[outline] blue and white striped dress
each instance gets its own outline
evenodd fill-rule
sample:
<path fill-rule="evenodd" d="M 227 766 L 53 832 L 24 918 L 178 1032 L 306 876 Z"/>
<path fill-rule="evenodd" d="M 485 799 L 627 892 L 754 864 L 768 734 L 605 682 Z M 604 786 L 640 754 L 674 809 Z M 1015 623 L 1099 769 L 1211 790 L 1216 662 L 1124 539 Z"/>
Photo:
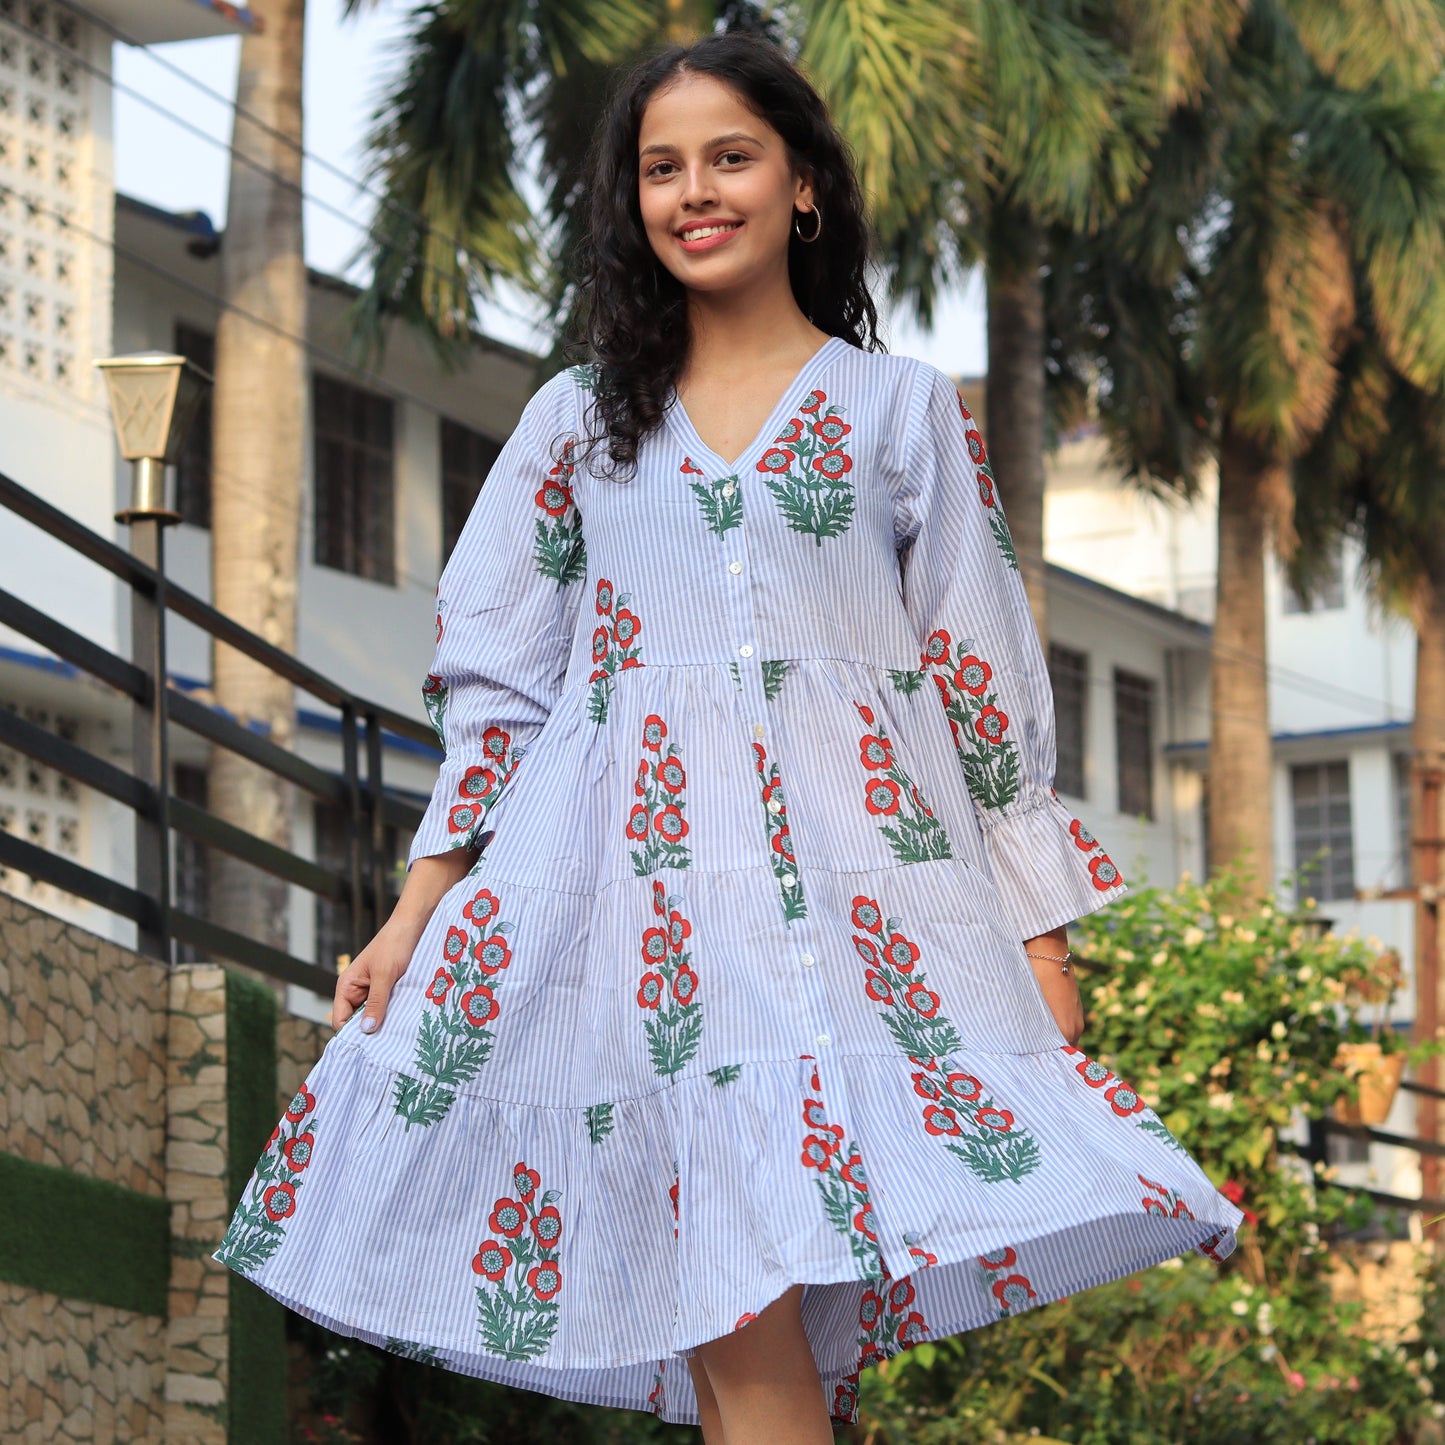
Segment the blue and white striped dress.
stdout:
<path fill-rule="evenodd" d="M 800 370 L 754 441 L 731 467 L 703 444 L 680 403 L 642 444 L 635 476 L 611 482 L 576 464 L 569 440 L 587 432 L 589 371 L 573 367 L 539 389 L 495 464 L 439 584 L 436 654 L 423 691 L 447 752 L 412 858 L 491 837 L 474 869 L 441 900 L 374 1036 L 352 1019 L 330 1040 L 267 1147 L 216 1257 L 329 1328 L 453 1369 L 558 1396 L 699 1421 L 686 1357 L 803 1281 L 803 1319 L 836 1420 L 855 1418 L 858 1371 L 910 1344 L 973 1328 L 1195 1249 L 1222 1258 L 1241 1218 L 1128 1084 L 1063 1040 L 1020 942 L 1105 905 L 1126 890 L 1113 862 L 1052 789 L 1055 749 L 1050 683 L 981 439 L 951 380 L 933 366 L 831 340 Z"/>

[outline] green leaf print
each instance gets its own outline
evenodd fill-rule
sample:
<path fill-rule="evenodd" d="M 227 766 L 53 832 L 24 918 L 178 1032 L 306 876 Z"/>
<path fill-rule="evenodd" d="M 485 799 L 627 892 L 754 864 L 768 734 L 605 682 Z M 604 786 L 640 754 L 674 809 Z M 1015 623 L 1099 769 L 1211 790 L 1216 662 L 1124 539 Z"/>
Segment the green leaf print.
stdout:
<path fill-rule="evenodd" d="M 313 1153 L 318 1123 L 314 1097 L 304 1083 L 287 1109 L 252 1172 L 245 1195 L 229 1222 L 216 1257 L 241 1274 L 252 1274 L 273 1256 L 283 1240 L 287 1221 L 298 1208 L 298 1195 Z"/>
<path fill-rule="evenodd" d="M 537 517 L 533 558 L 538 572 L 542 575 L 557 580 L 559 590 L 586 575 L 586 557 L 581 518 L 573 511 L 570 520 L 565 516 L 552 519 Z"/>
<path fill-rule="evenodd" d="M 896 691 L 906 696 L 917 692 L 924 680 L 924 674 L 922 670 L 899 670 L 889 669 L 888 675 Z"/>
<path fill-rule="evenodd" d="M 587 711 L 589 720 L 599 725 L 606 723 L 613 684 L 611 677 L 602 677 L 594 680 L 589 690 Z"/>
<path fill-rule="evenodd" d="M 429 673 L 422 687 L 423 699 L 431 724 L 444 750 L 446 746 L 444 726 L 445 711 L 449 695 L 449 688 L 440 677 Z"/>
<path fill-rule="evenodd" d="M 388 1336 L 384 1343 L 384 1348 L 392 1354 L 421 1363 L 440 1366 L 444 1363 L 441 1354 L 434 1348 Z"/>
<path fill-rule="evenodd" d="M 599 1143 L 610 1134 L 615 1126 L 613 1114 L 615 1104 L 607 1102 L 588 1107 L 585 1111 L 584 1117 L 590 1140 L 594 1145 Z"/>
<path fill-rule="evenodd" d="M 627 607 L 631 593 L 614 594 L 613 584 L 607 578 L 599 578 L 596 583 L 595 606 L 598 621 L 593 638 L 594 671 L 589 675 L 588 718 L 600 726 L 606 723 L 616 673 L 622 669 L 645 665 L 640 656 L 642 645 L 639 639 L 641 620 Z"/>
<path fill-rule="evenodd" d="M 686 773 L 676 743 L 661 744 L 667 733 L 667 724 L 653 713 L 644 720 L 643 750 L 634 787 L 636 800 L 625 823 L 628 840 L 635 845 L 630 852 L 636 877 L 645 876 L 664 866 L 682 869 L 691 865 L 691 849 L 683 840 L 691 829 L 686 817 Z"/>
<path fill-rule="evenodd" d="M 881 1252 L 868 1222 L 871 1213 L 866 1184 L 861 1175 L 861 1154 L 855 1141 L 845 1138 L 843 1127 L 831 1123 L 820 1097 L 806 1099 L 801 1117 L 808 1131 L 803 1138 L 802 1167 L 818 1171 L 815 1180 L 826 1219 L 847 1241 L 862 1279 L 877 1279 L 881 1272 Z M 814 1094 L 820 1092 L 820 1078 L 815 1068 L 810 1082 Z"/>
<path fill-rule="evenodd" d="M 855 502 L 847 437 L 852 428 L 842 421 L 842 409 L 832 405 L 819 415 L 826 394 L 815 389 L 757 467 L 791 530 L 812 535 L 820 548 L 824 539 L 845 534 L 852 520 Z"/>
<path fill-rule="evenodd" d="M 962 1159 L 981 1181 L 988 1183 L 1020 1180 L 1039 1167 L 1041 1160 L 1037 1142 L 1030 1134 L 1010 1137 L 985 1131 L 958 1143 L 949 1141 L 945 1147 Z"/>
<path fill-rule="evenodd" d="M 855 708 L 872 731 L 859 738 L 860 762 L 865 774 L 864 803 L 866 810 L 878 819 L 879 830 L 888 840 L 895 857 L 902 862 L 918 862 L 951 858 L 951 845 L 946 832 L 894 754 L 893 743 L 877 720 L 872 708 L 855 700 Z"/>
<path fill-rule="evenodd" d="M 1147 1114 L 1137 1121 L 1136 1127 L 1160 1139 L 1179 1152 L 1186 1152 L 1185 1148 L 1157 1115 L 1151 1117 Z"/>
<path fill-rule="evenodd" d="M 908 1056 L 926 1058 L 946 1054 L 961 1049 L 961 1041 L 953 1025 L 945 1019 L 926 1020 L 900 1010 L 885 1014 L 884 1023 L 900 1049 Z M 920 973 L 918 982 L 925 981 Z"/>
<path fill-rule="evenodd" d="M 790 662 L 786 659 L 765 659 L 761 664 L 763 684 L 766 700 L 771 701 L 775 699 L 790 668 Z"/>
<path fill-rule="evenodd" d="M 1005 519 L 1001 512 L 994 510 L 990 512 L 990 526 L 999 550 L 1006 564 L 1014 570 L 1019 570 L 1019 564 L 1009 528 Z"/>
<path fill-rule="evenodd" d="M 992 755 L 986 754 L 981 755 L 960 754 L 967 785 L 972 796 L 984 807 L 1001 808 L 1017 796 L 1021 781 L 1019 759 L 1015 745 L 1011 741 L 1006 748 Z"/>
<path fill-rule="evenodd" d="M 708 528 L 720 537 L 742 522 L 742 495 L 737 474 L 735 474 L 712 481 L 692 481 L 689 487 L 697 497 Z"/>
<path fill-rule="evenodd" d="M 455 1098 L 453 1091 L 434 1084 L 429 1084 L 407 1075 L 401 1075 L 396 1080 L 394 1092 L 394 1112 L 405 1120 L 407 1127 L 414 1124 L 426 1127 L 438 1122 L 447 1114 Z"/>
<path fill-rule="evenodd" d="M 658 1076 L 669 1076 L 681 1070 L 695 1055 L 700 1044 L 703 1020 L 700 1005 L 694 1004 L 687 1009 L 673 1008 L 646 1022 L 645 1028 L 652 1062 Z"/>
<path fill-rule="evenodd" d="M 992 689 L 993 670 L 989 661 L 973 653 L 971 639 L 955 646 L 947 629 L 937 628 L 924 645 L 923 662 L 935 670 L 941 701 L 950 724 L 956 751 L 971 796 L 982 808 L 1001 809 L 1018 797 L 1022 779 L 1017 745 L 1007 735 L 1009 720 L 996 689 Z"/>
<path fill-rule="evenodd" d="M 720 1087 L 736 1081 L 742 1073 L 742 1065 L 738 1064 L 722 1066 L 709 1072 L 708 1076 L 716 1086 Z"/>
<path fill-rule="evenodd" d="M 561 1194 L 550 1190 L 535 1203 L 535 1189 L 524 1189 L 524 1176 L 530 1175 L 535 1187 L 537 1173 L 518 1162 L 509 1181 L 510 1193 L 500 1198 L 487 1224 L 494 1233 L 483 1241 L 470 1265 L 475 1275 L 483 1276 L 476 1288 L 479 1333 L 488 1352 L 513 1360 L 530 1360 L 545 1351 L 556 1331 L 560 1311 L 556 1300 L 563 1283 L 556 1256 L 564 1225 L 560 1212 L 551 1207 Z"/>
<path fill-rule="evenodd" d="M 772 868 L 779 883 L 779 894 L 785 920 L 788 924 L 806 918 L 807 910 L 802 886 L 798 880 L 797 869 L 786 812 L 786 801 L 781 787 L 777 765 L 768 758 L 764 744 L 756 741 L 753 745 L 756 769 L 762 785 L 761 794 Z"/>
<path fill-rule="evenodd" d="M 741 691 L 742 684 L 739 666 L 735 660 L 728 663 L 730 673 L 735 689 Z"/>
<path fill-rule="evenodd" d="M 567 374 L 572 377 L 582 390 L 590 392 L 595 389 L 597 377 L 597 363 L 583 363 L 567 367 Z"/>
<path fill-rule="evenodd" d="M 820 547 L 824 539 L 843 535 L 848 529 L 854 511 L 854 499 L 851 483 L 809 482 L 800 478 L 765 475 L 764 481 L 774 496 L 785 519 L 792 530 L 813 536 Z"/>

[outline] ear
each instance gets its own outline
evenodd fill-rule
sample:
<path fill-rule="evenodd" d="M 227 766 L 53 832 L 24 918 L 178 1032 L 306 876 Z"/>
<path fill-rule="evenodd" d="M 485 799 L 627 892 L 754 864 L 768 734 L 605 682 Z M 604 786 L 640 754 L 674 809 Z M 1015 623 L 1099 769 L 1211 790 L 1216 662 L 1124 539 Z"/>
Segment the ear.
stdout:
<path fill-rule="evenodd" d="M 805 165 L 799 169 L 795 177 L 794 209 L 799 215 L 811 209 L 814 203 L 814 173 L 811 167 Z"/>

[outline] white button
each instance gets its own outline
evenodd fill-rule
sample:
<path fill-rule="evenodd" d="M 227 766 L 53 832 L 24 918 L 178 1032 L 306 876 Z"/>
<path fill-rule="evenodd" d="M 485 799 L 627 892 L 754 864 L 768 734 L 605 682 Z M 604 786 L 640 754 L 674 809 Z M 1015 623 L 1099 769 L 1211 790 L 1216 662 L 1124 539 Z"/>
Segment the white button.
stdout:
<path fill-rule="evenodd" d="M 756 738 L 761 739 L 765 736 L 765 726 L 759 723 L 753 725 L 753 733 Z"/>
<path fill-rule="evenodd" d="M 783 803 L 775 797 L 768 800 L 767 807 L 769 812 L 776 815 L 783 811 Z"/>
<path fill-rule="evenodd" d="M 728 570 L 735 575 L 740 574 L 742 570 L 742 566 L 741 562 L 735 560 L 728 564 Z"/>
<path fill-rule="evenodd" d="M 780 877 L 781 886 L 786 889 L 790 889 L 796 886 L 796 876 L 791 873 L 783 873 Z"/>
<path fill-rule="evenodd" d="M 752 645 L 745 643 L 738 648 L 739 655 L 745 658 L 752 656 L 754 649 Z"/>
<path fill-rule="evenodd" d="M 819 1047 L 828 1047 L 832 1041 L 828 1034 L 821 1034 L 816 1037 L 816 1042 Z"/>
<path fill-rule="evenodd" d="M 800 960 L 801 964 L 805 967 L 812 967 L 815 962 L 814 957 L 810 954 L 803 954 Z"/>
<path fill-rule="evenodd" d="M 731 498 L 736 490 L 735 485 L 731 482 L 725 482 L 721 489 L 722 496 L 726 498 Z"/>

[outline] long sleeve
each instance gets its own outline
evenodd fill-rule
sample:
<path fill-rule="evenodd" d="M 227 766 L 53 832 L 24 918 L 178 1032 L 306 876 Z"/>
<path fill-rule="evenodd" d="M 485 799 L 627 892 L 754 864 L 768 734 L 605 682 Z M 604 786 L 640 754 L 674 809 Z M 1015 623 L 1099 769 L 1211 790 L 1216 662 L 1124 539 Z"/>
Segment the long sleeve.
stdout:
<path fill-rule="evenodd" d="M 921 644 L 921 664 L 948 717 L 995 883 L 1021 938 L 1033 937 L 1103 906 L 1126 891 L 1126 885 L 1102 846 L 1055 793 L 1056 742 L 1052 690 L 1042 649 L 979 431 L 954 383 L 936 367 L 921 363 L 909 405 L 895 505 L 896 538 L 904 559 L 904 605 Z"/>
<path fill-rule="evenodd" d="M 566 371 L 552 378 L 533 396 L 489 472 L 437 587 L 436 651 L 422 689 L 423 699 L 446 753 L 427 811 L 410 847 L 408 861 L 483 842 L 487 817 L 513 778 L 528 742 L 540 731 L 561 693 L 586 567 L 581 521 L 573 495 L 565 438 L 577 430 L 576 384 Z"/>

